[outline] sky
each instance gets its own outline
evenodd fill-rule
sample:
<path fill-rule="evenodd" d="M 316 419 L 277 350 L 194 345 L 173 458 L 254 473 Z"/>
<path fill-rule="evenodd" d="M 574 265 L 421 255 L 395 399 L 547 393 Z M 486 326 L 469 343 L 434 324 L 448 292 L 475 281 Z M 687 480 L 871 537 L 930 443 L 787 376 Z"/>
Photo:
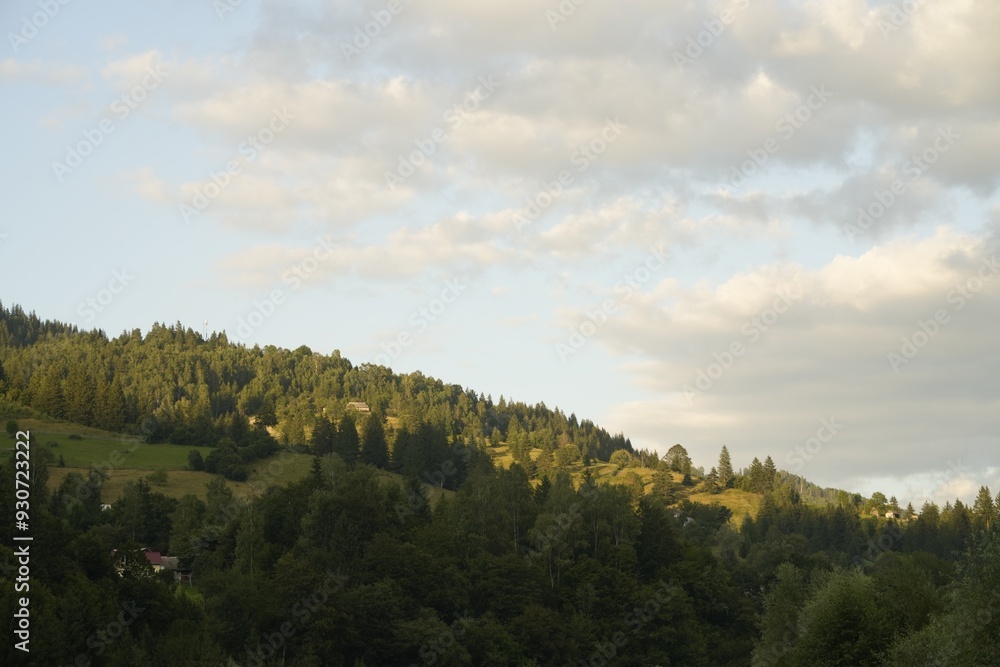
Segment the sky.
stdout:
<path fill-rule="evenodd" d="M 397 0 L 309 2 L 197 0 L 86 3 L 70 0 L 9 0 L 0 7 L 4 214 L 0 220 L 0 300 L 113 336 L 158 322 L 222 332 L 242 344 L 299 348 L 422 373 L 493 396 L 559 407 L 660 452 L 679 442 L 707 470 L 726 444 L 737 468 L 764 457 L 819 484 L 914 502 L 972 499 L 981 484 L 1000 492 L 1000 372 L 997 184 L 1000 177 L 1000 6 L 991 0 L 650 2 Z"/>

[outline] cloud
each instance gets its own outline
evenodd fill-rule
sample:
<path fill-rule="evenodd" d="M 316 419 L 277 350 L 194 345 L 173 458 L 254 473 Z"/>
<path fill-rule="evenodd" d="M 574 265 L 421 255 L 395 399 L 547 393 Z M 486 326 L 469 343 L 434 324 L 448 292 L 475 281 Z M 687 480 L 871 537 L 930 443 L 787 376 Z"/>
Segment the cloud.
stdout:
<path fill-rule="evenodd" d="M 64 85 L 79 84 L 87 81 L 87 73 L 84 68 L 72 65 L 51 65 L 38 60 L 23 61 L 12 58 L 6 58 L 0 61 L 0 81 L 35 83 L 40 83 L 54 85 Z"/>
<path fill-rule="evenodd" d="M 622 357 L 640 355 L 624 369 L 659 398 L 624 403 L 613 407 L 613 419 L 637 437 L 683 442 L 703 460 L 711 460 L 725 442 L 738 458 L 771 454 L 779 465 L 818 480 L 923 474 L 944 465 L 947 457 L 961 456 L 972 465 L 984 464 L 984 443 L 995 448 L 995 377 L 988 360 L 997 358 L 989 332 L 1000 323 L 1000 275 L 994 271 L 995 250 L 978 238 L 941 229 L 933 236 L 915 241 L 897 240 L 856 257 L 839 256 L 813 272 L 794 265 L 764 266 L 716 285 L 671 286 L 641 295 L 621 316 L 610 321 L 597 338 L 609 351 Z M 795 455 L 796 448 L 813 436 L 823 418 L 835 418 L 845 425 L 839 434 L 808 462 Z M 775 297 L 784 291 L 802 296 L 786 304 Z M 890 352 L 905 360 L 893 368 Z M 733 355 L 734 342 L 742 347 Z"/>

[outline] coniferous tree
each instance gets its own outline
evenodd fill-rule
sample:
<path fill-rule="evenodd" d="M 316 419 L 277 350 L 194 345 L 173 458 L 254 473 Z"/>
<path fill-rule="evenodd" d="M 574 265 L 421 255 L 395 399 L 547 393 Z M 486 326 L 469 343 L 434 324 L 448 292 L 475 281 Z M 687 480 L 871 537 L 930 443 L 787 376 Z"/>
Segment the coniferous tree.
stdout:
<path fill-rule="evenodd" d="M 57 369 L 52 365 L 41 377 L 37 391 L 33 397 L 32 406 L 52 417 L 61 418 L 65 416 L 65 405 L 61 379 Z"/>
<path fill-rule="evenodd" d="M 90 425 L 92 421 L 95 394 L 93 382 L 84 369 L 75 365 L 70 372 L 65 382 L 64 395 L 64 409 L 66 419 L 78 424 Z"/>
<path fill-rule="evenodd" d="M 346 414 L 342 419 L 337 427 L 336 438 L 334 442 L 334 453 L 338 454 L 347 465 L 352 465 L 358 460 L 360 448 L 360 439 L 354 419 L 351 414 Z"/>
<path fill-rule="evenodd" d="M 765 460 L 763 465 L 765 474 L 764 477 L 765 490 L 769 491 L 773 490 L 777 471 L 772 457 L 768 455 Z"/>
<path fill-rule="evenodd" d="M 366 464 L 385 469 L 389 467 L 389 456 L 383 423 L 383 415 L 377 411 L 372 411 L 365 420 L 360 439 L 360 461 Z"/>
<path fill-rule="evenodd" d="M 555 462 L 554 452 L 550 442 L 544 442 L 540 450 L 540 453 L 536 462 L 537 467 L 540 475 L 544 475 L 553 469 Z"/>
<path fill-rule="evenodd" d="M 126 400 L 119 381 L 116 377 L 112 382 L 108 382 L 102 378 L 98 383 L 95 399 L 94 418 L 94 425 L 101 429 L 117 432 L 124 430 L 126 422 Z"/>
<path fill-rule="evenodd" d="M 749 491 L 756 493 L 762 493 L 765 489 L 765 471 L 763 466 L 758 458 L 754 457 L 749 468 L 748 479 L 746 482 Z"/>
<path fill-rule="evenodd" d="M 270 397 L 264 399 L 256 415 L 257 422 L 263 425 L 272 427 L 277 425 L 278 422 L 276 414 L 275 403 Z"/>
<path fill-rule="evenodd" d="M 282 436 L 284 444 L 293 446 L 304 444 L 305 440 L 304 426 L 302 418 L 297 413 L 287 418 L 282 428 Z"/>
<path fill-rule="evenodd" d="M 336 427 L 326 415 L 321 415 L 317 420 L 312 433 L 311 443 L 313 447 L 313 451 L 316 456 L 322 456 L 334 452 L 334 445 L 337 435 Z"/>
<path fill-rule="evenodd" d="M 975 519 L 975 525 L 981 529 L 989 531 L 995 522 L 996 510 L 989 488 L 985 486 L 981 486 L 976 499 L 974 503 L 972 511 Z"/>
<path fill-rule="evenodd" d="M 734 473 L 729 452 L 727 447 L 723 445 L 720 455 L 717 471 L 718 486 L 723 489 L 731 487 L 734 481 Z"/>
<path fill-rule="evenodd" d="M 717 469 L 713 466 L 706 476 L 705 480 L 706 490 L 710 493 L 719 493 L 718 476 Z"/>

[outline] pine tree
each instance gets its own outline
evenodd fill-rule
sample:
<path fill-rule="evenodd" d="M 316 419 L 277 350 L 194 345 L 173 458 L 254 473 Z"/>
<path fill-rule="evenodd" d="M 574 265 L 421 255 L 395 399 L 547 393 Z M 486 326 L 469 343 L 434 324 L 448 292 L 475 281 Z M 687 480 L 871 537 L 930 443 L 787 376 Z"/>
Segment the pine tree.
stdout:
<path fill-rule="evenodd" d="M 749 468 L 749 491 L 756 493 L 760 493 L 764 491 L 765 479 L 765 472 L 763 466 L 757 457 L 754 457 Z"/>
<path fill-rule="evenodd" d="M 93 381 L 81 367 L 74 367 L 70 372 L 65 383 L 64 394 L 64 405 L 65 415 L 68 420 L 77 424 L 88 425 L 92 424 L 95 394 Z"/>
<path fill-rule="evenodd" d="M 717 468 L 718 483 L 719 487 L 723 489 L 731 487 L 734 481 L 734 475 L 730 455 L 727 447 L 723 445 L 720 455 L 718 469 Z"/>
<path fill-rule="evenodd" d="M 257 422 L 265 426 L 276 426 L 278 422 L 277 419 L 274 401 L 270 398 L 265 398 L 262 403 L 257 413 Z"/>
<path fill-rule="evenodd" d="M 237 411 L 231 414 L 228 420 L 228 434 L 239 447 L 246 447 L 249 443 L 250 427 L 249 420 L 241 413 Z"/>
<path fill-rule="evenodd" d="M 53 418 L 61 418 L 65 416 L 65 405 L 61 380 L 57 370 L 53 365 L 42 377 L 32 401 L 32 406 Z"/>
<path fill-rule="evenodd" d="M 668 505 L 676 501 L 677 497 L 676 484 L 673 480 L 672 475 L 669 471 L 661 469 L 654 473 L 651 491 L 652 496 L 661 500 Z"/>
<path fill-rule="evenodd" d="M 382 414 L 373 410 L 368 416 L 364 423 L 360 439 L 360 459 L 363 463 L 384 469 L 388 468 L 389 462 L 388 448 L 385 435 Z"/>
<path fill-rule="evenodd" d="M 991 493 L 988 487 L 982 485 L 973 506 L 973 513 L 977 525 L 989 532 L 996 516 L 996 509 L 994 505 Z"/>
<path fill-rule="evenodd" d="M 539 473 L 546 473 L 552 469 L 554 465 L 554 454 L 552 445 L 548 441 L 541 446 L 539 456 L 536 462 Z"/>
<path fill-rule="evenodd" d="M 351 467 L 358 460 L 360 445 L 360 440 L 353 416 L 347 414 L 343 418 L 337 428 L 336 438 L 334 442 L 334 452 Z"/>
<path fill-rule="evenodd" d="M 313 451 L 316 456 L 322 456 L 333 452 L 334 448 L 334 442 L 336 438 L 336 428 L 332 422 L 325 415 L 321 415 L 318 419 L 313 431 L 311 439 L 311 443 L 313 447 Z"/>
<path fill-rule="evenodd" d="M 292 446 L 297 445 L 305 444 L 305 434 L 303 421 L 299 415 L 295 414 L 288 417 L 282 427 L 282 439 L 284 444 Z"/>
<path fill-rule="evenodd" d="M 773 490 L 776 477 L 776 467 L 773 460 L 769 454 L 763 463 L 765 475 L 764 481 L 766 490 Z"/>
<path fill-rule="evenodd" d="M 718 484 L 718 474 L 716 468 L 712 467 L 705 479 L 706 490 L 710 493 L 716 493 L 719 491 Z"/>
<path fill-rule="evenodd" d="M 98 383 L 96 393 L 93 419 L 94 425 L 99 428 L 115 432 L 123 431 L 126 421 L 126 400 L 119 381 L 116 377 L 111 384 L 102 378 Z"/>

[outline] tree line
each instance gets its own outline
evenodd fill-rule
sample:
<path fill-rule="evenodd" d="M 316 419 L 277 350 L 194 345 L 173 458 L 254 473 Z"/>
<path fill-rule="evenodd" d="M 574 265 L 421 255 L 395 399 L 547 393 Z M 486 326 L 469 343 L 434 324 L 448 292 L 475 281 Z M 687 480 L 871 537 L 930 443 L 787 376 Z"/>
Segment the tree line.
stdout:
<path fill-rule="evenodd" d="M 265 428 L 281 446 L 310 445 L 317 427 L 325 429 L 324 419 L 338 424 L 351 413 L 348 402 L 367 402 L 373 413 L 414 427 L 424 421 L 451 439 L 482 448 L 508 442 L 515 459 L 534 474 L 536 465 L 529 452 L 534 448 L 543 449 L 542 469 L 554 460 L 571 461 L 583 458 L 607 461 L 614 450 L 633 448 L 623 434 L 611 434 L 588 420 L 539 404 L 533 405 L 491 397 L 417 373 L 395 374 L 389 368 L 367 364 L 355 366 L 336 351 L 326 356 L 303 346 L 295 350 L 234 344 L 223 334 L 203 335 L 181 325 L 154 325 L 145 336 L 137 329 L 111 339 L 101 330 L 83 332 L 59 322 L 45 321 L 17 306 L 8 309 L 0 306 L 0 411 L 13 412 L 23 405 L 42 415 L 117 432 L 137 433 L 149 441 L 235 449 L 236 457 L 248 458 L 246 447 L 273 447 L 264 436 Z M 227 456 L 226 469 L 236 462 L 234 456 Z"/>

